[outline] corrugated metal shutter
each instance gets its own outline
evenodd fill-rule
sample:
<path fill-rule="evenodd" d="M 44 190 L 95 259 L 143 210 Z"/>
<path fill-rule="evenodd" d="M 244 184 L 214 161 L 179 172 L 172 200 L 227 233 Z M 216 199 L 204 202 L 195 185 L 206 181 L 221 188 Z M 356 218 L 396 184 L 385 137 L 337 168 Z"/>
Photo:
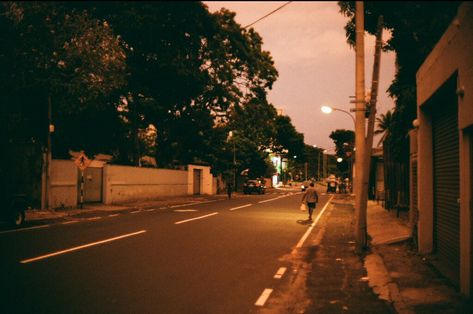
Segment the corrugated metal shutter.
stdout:
<path fill-rule="evenodd" d="M 459 142 L 457 108 L 456 104 L 451 102 L 445 102 L 434 108 L 432 116 L 433 154 L 434 178 L 434 249 L 437 254 L 440 263 L 444 264 L 449 271 L 448 275 L 455 283 L 459 283 L 460 247 L 459 233 L 460 227 L 459 221 L 460 211 L 458 202 L 460 182 L 459 175 Z"/>

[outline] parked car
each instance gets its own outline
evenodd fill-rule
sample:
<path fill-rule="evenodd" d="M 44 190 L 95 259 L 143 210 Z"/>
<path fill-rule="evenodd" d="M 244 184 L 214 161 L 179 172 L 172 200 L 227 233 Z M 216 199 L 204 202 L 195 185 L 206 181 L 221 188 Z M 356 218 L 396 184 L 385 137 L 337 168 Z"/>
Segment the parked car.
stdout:
<path fill-rule="evenodd" d="M 2 208 L 0 211 L 0 220 L 4 221 L 10 226 L 14 227 L 18 227 L 22 225 L 25 221 L 25 212 L 29 205 L 27 199 L 25 195 L 19 194 L 11 194 L 3 189 L 0 195 L 0 200 Z"/>
<path fill-rule="evenodd" d="M 265 194 L 265 190 L 266 188 L 263 180 L 248 180 L 244 183 L 243 188 L 244 195 L 245 194 L 257 193 L 260 194 Z"/>

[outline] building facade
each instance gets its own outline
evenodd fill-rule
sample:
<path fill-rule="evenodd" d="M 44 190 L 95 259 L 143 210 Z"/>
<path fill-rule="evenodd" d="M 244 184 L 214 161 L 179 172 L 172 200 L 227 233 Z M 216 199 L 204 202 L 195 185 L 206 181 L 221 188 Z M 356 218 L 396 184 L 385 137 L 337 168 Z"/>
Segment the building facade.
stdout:
<path fill-rule="evenodd" d="M 418 119 L 413 123 L 417 128 L 417 148 L 415 174 L 417 184 L 413 191 L 418 211 L 417 227 L 419 252 L 432 255 L 434 265 L 457 286 L 462 293 L 471 297 L 472 293 L 473 263 L 472 254 L 473 234 L 472 230 L 473 158 L 473 2 L 464 2 L 460 6 L 456 17 L 417 72 L 417 89 Z"/>

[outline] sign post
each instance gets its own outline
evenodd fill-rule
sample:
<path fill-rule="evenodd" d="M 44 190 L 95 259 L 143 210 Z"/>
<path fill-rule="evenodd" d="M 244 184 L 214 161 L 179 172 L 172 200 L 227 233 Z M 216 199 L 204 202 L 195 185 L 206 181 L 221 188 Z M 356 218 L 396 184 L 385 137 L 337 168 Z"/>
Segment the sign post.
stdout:
<path fill-rule="evenodd" d="M 74 162 L 79 169 L 81 173 L 80 184 L 80 197 L 79 206 L 82 210 L 83 207 L 84 189 L 84 170 L 90 165 L 91 161 L 83 152 L 81 152 Z"/>

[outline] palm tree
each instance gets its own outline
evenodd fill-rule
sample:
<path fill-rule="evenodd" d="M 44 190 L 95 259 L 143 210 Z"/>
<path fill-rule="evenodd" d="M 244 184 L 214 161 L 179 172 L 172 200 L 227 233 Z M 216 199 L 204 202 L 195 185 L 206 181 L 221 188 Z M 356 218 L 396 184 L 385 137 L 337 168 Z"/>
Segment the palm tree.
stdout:
<path fill-rule="evenodd" d="M 377 145 L 378 147 L 389 135 L 390 131 L 392 127 L 393 119 L 393 112 L 390 110 L 385 113 L 387 114 L 381 114 L 380 117 L 376 118 L 377 125 L 377 129 L 375 130 L 374 134 L 382 134 L 382 136 L 379 141 Z"/>

